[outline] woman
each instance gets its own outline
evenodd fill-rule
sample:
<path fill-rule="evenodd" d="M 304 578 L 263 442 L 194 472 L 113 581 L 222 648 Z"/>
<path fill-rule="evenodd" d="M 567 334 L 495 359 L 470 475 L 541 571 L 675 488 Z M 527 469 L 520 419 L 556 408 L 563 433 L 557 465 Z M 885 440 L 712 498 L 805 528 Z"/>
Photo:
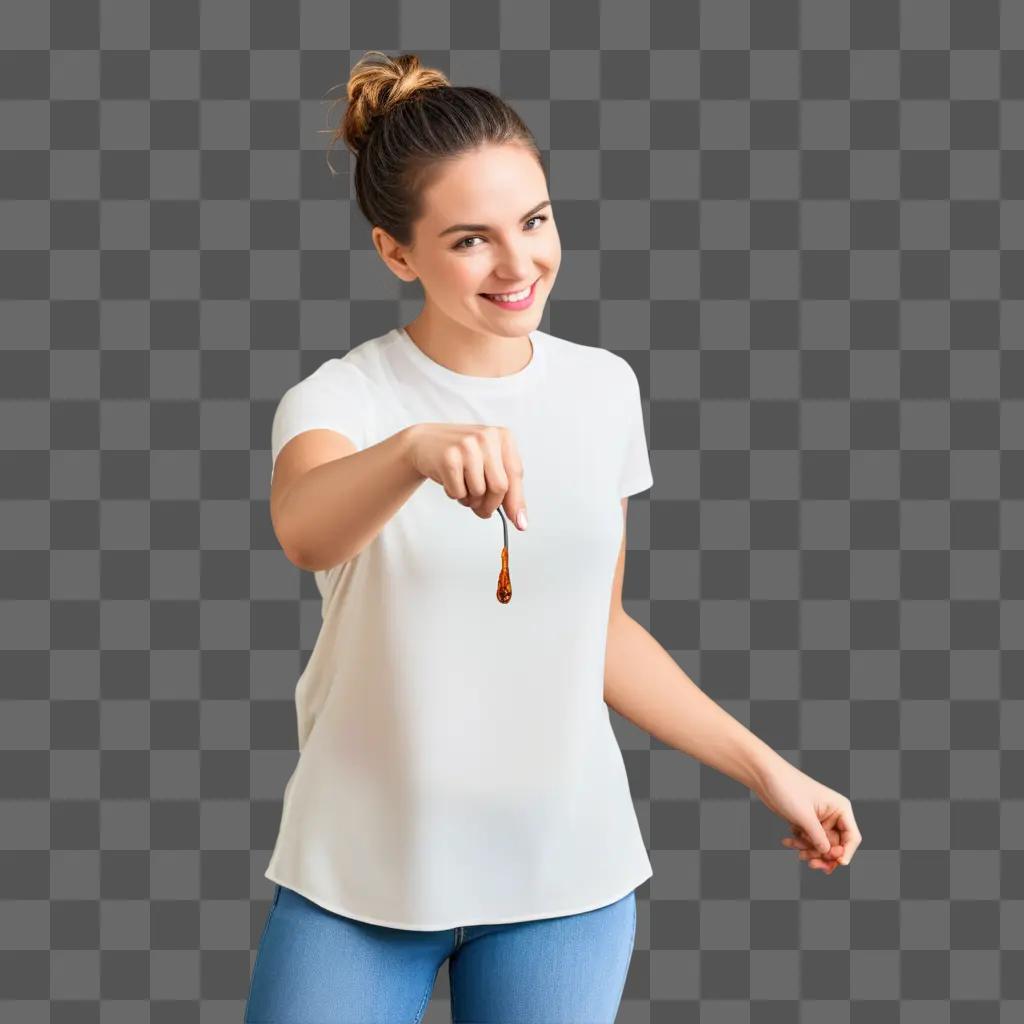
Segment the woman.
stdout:
<path fill-rule="evenodd" d="M 447 959 L 454 1021 L 612 1022 L 619 1006 L 636 932 L 635 888 L 653 875 L 608 713 L 612 700 L 653 733 L 750 782 L 773 809 L 795 823 L 792 843 L 811 864 L 831 871 L 859 842 L 848 802 L 799 773 L 694 688 L 661 648 L 621 607 L 627 497 L 652 486 L 639 386 L 630 364 L 611 350 L 561 339 L 536 329 L 562 257 L 540 153 L 529 131 L 511 107 L 484 89 L 458 88 L 408 54 L 393 60 L 373 50 L 356 65 L 348 82 L 348 107 L 337 134 L 355 154 L 355 192 L 379 256 L 402 281 L 422 283 L 425 304 L 416 318 L 327 361 L 284 393 L 273 419 L 271 516 L 281 547 L 295 565 L 313 572 L 323 599 L 323 626 L 296 693 L 300 759 L 286 787 L 279 835 L 265 875 L 276 887 L 252 973 L 247 1022 L 419 1021 Z"/>

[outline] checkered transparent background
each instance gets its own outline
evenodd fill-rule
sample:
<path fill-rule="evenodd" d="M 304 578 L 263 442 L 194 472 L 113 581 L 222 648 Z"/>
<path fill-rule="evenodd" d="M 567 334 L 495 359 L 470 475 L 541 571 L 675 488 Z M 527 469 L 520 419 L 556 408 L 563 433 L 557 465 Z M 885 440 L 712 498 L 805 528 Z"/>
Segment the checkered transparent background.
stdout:
<path fill-rule="evenodd" d="M 545 152 L 564 260 L 541 329 L 624 354 L 640 377 L 656 485 L 630 502 L 626 605 L 702 687 L 788 759 L 852 798 L 864 841 L 851 865 L 826 878 L 779 845 L 787 827 L 738 785 L 613 716 L 656 876 L 639 891 L 639 931 L 618 1021 L 667 1024 L 798 1021 L 1004 1024 L 1024 1016 L 1024 644 L 1024 4 L 1011 0 L 735 0 L 542 3 L 124 0 L 0 3 L 0 518 L 0 1018 L 13 1024 L 189 1024 L 239 1020 L 271 888 L 263 876 L 295 754 L 293 688 L 318 634 L 320 607 L 312 576 L 290 566 L 275 543 L 268 512 L 270 418 L 281 392 L 325 359 L 416 315 L 419 289 L 399 283 L 379 261 L 354 200 L 343 146 L 326 162 L 330 102 L 363 50 L 414 51 L 456 82 L 495 89 L 523 114 Z M 446 971 L 441 971 L 425 1021 L 448 1020 Z"/>

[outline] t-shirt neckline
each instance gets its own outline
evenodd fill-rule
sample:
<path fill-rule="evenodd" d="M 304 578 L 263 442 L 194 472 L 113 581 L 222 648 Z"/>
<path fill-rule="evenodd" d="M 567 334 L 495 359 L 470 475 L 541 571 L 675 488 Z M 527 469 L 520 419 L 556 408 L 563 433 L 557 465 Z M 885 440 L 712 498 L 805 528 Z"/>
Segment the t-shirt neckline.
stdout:
<path fill-rule="evenodd" d="M 528 333 L 533 349 L 532 358 L 524 367 L 514 373 L 493 377 L 478 376 L 460 373 L 438 363 L 417 346 L 403 326 L 398 326 L 395 331 L 400 347 L 410 361 L 431 378 L 441 384 L 463 392 L 500 393 L 515 391 L 529 383 L 539 372 L 545 349 L 541 338 L 542 332 L 535 330 Z"/>

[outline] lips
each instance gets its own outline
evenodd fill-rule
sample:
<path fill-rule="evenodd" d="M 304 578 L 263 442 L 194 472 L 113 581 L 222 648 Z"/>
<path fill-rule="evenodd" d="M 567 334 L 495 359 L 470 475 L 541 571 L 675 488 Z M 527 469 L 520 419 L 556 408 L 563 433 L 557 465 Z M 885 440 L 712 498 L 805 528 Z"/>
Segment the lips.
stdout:
<path fill-rule="evenodd" d="M 480 295 L 498 309 L 508 312 L 516 312 L 523 311 L 530 308 L 533 304 L 535 300 L 535 284 L 529 288 L 525 297 L 512 301 L 508 301 L 491 297 L 485 294 Z"/>
<path fill-rule="evenodd" d="M 493 298 L 499 295 L 517 294 L 522 291 L 528 290 L 532 290 L 540 278 L 539 277 L 530 284 L 514 288 L 506 289 L 499 293 L 478 293 L 483 296 Z"/>

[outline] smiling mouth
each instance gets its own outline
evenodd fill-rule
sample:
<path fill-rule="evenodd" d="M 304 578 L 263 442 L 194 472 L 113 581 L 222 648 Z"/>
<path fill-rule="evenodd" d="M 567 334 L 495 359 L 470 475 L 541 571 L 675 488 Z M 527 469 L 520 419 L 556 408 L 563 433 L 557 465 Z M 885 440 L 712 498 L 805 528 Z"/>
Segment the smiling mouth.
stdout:
<path fill-rule="evenodd" d="M 538 282 L 542 278 L 538 277 L 529 285 L 522 288 L 509 290 L 503 293 L 477 293 L 486 297 L 493 298 L 499 295 L 517 294 L 518 292 L 525 291 L 532 292 Z"/>

